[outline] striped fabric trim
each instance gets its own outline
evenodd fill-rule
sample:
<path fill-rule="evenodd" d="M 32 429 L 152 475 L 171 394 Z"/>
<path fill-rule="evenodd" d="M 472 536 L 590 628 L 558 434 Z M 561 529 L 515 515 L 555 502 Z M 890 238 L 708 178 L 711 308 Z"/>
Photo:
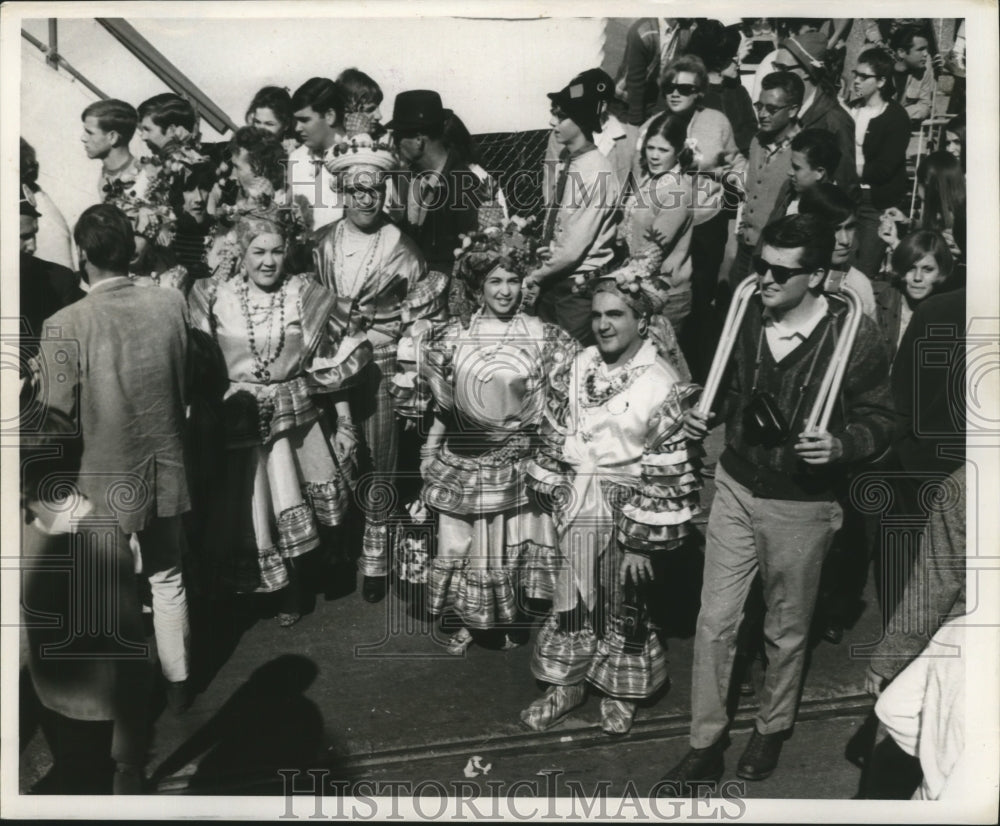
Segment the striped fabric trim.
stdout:
<path fill-rule="evenodd" d="M 528 598 L 549 601 L 553 599 L 556 581 L 560 571 L 567 565 L 566 560 L 557 547 L 546 546 L 530 541 L 524 541 L 514 548 L 508 548 L 508 552 L 517 554 L 521 559 L 520 584 Z"/>
<path fill-rule="evenodd" d="M 279 538 L 279 547 L 283 556 L 288 557 L 295 557 L 317 547 L 320 543 L 314 515 L 308 504 L 302 504 L 285 509 L 277 518 L 277 527 Z"/>
<path fill-rule="evenodd" d="M 238 382 L 232 383 L 224 404 L 225 428 L 229 444 L 234 447 L 244 445 L 249 441 L 267 444 L 281 434 L 298 427 L 310 424 L 318 419 L 318 412 L 308 392 L 306 380 L 301 376 L 287 381 L 267 385 Z"/>
<path fill-rule="evenodd" d="M 630 654 L 623 652 L 624 638 L 619 632 L 614 631 L 598 641 L 586 678 L 590 683 L 610 696 L 618 698 L 641 699 L 651 696 L 665 684 L 668 676 L 668 668 L 665 653 L 656 634 L 649 631 L 642 654 Z"/>
<path fill-rule="evenodd" d="M 327 526 L 335 526 L 341 524 L 346 514 L 348 506 L 348 492 L 340 478 L 323 482 L 306 482 L 302 487 L 304 495 L 315 515 L 316 520 L 321 524 Z"/>
<path fill-rule="evenodd" d="M 530 449 L 528 437 L 519 433 L 502 446 L 474 457 L 457 455 L 445 442 L 426 472 L 427 481 L 423 490 L 423 499 L 428 506 L 439 511 L 458 516 L 475 516 L 506 511 L 527 504 L 526 491 L 520 483 L 520 460 Z"/>
<path fill-rule="evenodd" d="M 279 550 L 273 547 L 258 550 L 257 569 L 255 573 L 255 582 L 253 586 L 240 592 L 256 592 L 271 593 L 282 589 L 289 584 L 288 573 L 284 558 Z"/>
<path fill-rule="evenodd" d="M 559 631 L 557 617 L 552 612 L 538 632 L 532 655 L 531 667 L 533 675 L 538 679 L 556 685 L 575 685 L 586 679 L 597 643 L 593 630 L 588 626 L 582 631 L 569 633 Z"/>

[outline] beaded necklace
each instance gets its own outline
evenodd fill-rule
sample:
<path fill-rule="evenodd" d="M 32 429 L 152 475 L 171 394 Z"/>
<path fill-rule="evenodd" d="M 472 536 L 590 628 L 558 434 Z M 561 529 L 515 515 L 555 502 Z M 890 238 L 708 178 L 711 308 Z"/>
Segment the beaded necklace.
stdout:
<path fill-rule="evenodd" d="M 632 369 L 626 365 L 608 378 L 599 375 L 600 370 L 603 363 L 599 352 L 595 352 L 592 356 L 584 375 L 583 390 L 583 397 L 580 401 L 583 407 L 597 407 L 605 404 L 612 398 L 628 389 L 645 369 Z"/>
<path fill-rule="evenodd" d="M 477 362 L 488 363 L 494 360 L 499 352 L 510 343 L 517 322 L 521 320 L 521 326 L 525 327 L 519 310 L 510 319 L 507 323 L 503 335 L 499 341 L 486 347 L 476 347 L 473 357 Z M 483 315 L 483 310 L 479 309 L 472 315 L 466 336 L 474 340 L 474 334 L 477 327 L 481 326 Z M 476 381 L 482 384 L 488 384 L 493 378 L 492 370 L 484 376 L 480 370 L 473 370 Z"/>
<path fill-rule="evenodd" d="M 375 255 L 380 250 L 382 234 L 384 227 L 380 227 L 374 234 L 360 259 L 361 263 L 354 269 L 354 276 L 349 282 L 346 277 L 347 269 L 347 255 L 344 242 L 347 219 L 338 224 L 334 240 L 336 253 L 334 275 L 337 290 L 340 295 L 351 298 L 356 298 L 359 291 L 368 280 L 375 270 Z"/>
<path fill-rule="evenodd" d="M 276 362 L 282 353 L 285 341 L 285 300 L 287 292 L 288 280 L 284 279 L 279 290 L 271 294 L 266 309 L 254 304 L 254 310 L 264 310 L 267 329 L 263 355 L 257 348 L 255 333 L 255 326 L 251 313 L 249 293 L 249 278 L 245 278 L 238 290 L 241 309 L 247 328 L 249 346 L 253 362 L 252 372 L 259 382 L 269 382 L 271 377 L 269 367 Z M 272 350 L 274 310 L 277 304 L 279 312 L 279 334 L 276 347 Z"/>

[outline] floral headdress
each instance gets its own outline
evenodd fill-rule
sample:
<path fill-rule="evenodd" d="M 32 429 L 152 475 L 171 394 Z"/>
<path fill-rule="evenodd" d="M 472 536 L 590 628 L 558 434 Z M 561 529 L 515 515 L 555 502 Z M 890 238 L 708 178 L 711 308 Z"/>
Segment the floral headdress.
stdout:
<path fill-rule="evenodd" d="M 524 277 L 542 262 L 538 253 L 539 239 L 534 226 L 534 219 L 515 216 L 473 233 L 460 235 L 462 246 L 454 251 L 456 264 L 455 274 L 467 282 L 476 276 L 500 266 L 509 271 Z"/>
<path fill-rule="evenodd" d="M 356 165 L 369 166 L 379 171 L 389 171 L 397 166 L 397 160 L 393 147 L 386 136 L 379 136 L 374 123 L 369 123 L 367 127 L 372 128 L 372 132 L 349 133 L 345 140 L 335 144 L 328 149 L 324 165 L 329 172 L 334 175 Z"/>
<path fill-rule="evenodd" d="M 163 147 L 158 155 L 142 158 L 140 162 L 152 170 L 151 181 L 148 197 L 153 200 L 167 202 L 182 191 L 195 166 L 206 163 L 209 159 L 201 151 L 196 136 L 190 135 L 185 137 L 171 140 Z"/>
<path fill-rule="evenodd" d="M 660 313 L 666 303 L 669 287 L 659 273 L 664 257 L 662 250 L 654 245 L 641 250 L 622 265 L 608 274 L 598 270 L 595 274 L 579 273 L 573 276 L 573 291 L 580 292 L 612 291 L 619 294 L 623 299 L 638 315 L 646 317 Z"/>
<path fill-rule="evenodd" d="M 142 196 L 138 195 L 134 181 L 115 180 L 105 187 L 105 201 L 119 208 L 131 222 L 134 233 L 153 241 L 157 240 L 163 230 L 171 230 L 176 221 L 176 214 L 164 192 L 154 186 L 150 186 Z"/>

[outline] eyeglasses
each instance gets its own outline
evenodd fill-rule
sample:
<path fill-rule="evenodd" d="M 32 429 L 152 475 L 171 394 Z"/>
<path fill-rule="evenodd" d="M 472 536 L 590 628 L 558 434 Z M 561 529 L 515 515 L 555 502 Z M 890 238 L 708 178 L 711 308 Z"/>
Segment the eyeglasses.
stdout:
<path fill-rule="evenodd" d="M 697 86 L 693 84 L 679 84 L 668 82 L 663 85 L 662 87 L 664 94 L 670 94 L 675 91 L 684 96 L 690 96 L 695 94 L 699 91 Z"/>
<path fill-rule="evenodd" d="M 369 186 L 347 186 L 343 188 L 343 192 L 347 195 L 357 198 L 358 197 L 376 199 L 386 192 L 386 187 L 384 183 L 373 187 Z"/>
<path fill-rule="evenodd" d="M 854 79 L 858 79 L 862 80 L 867 79 L 872 79 L 878 76 L 874 74 L 865 73 L 852 70 L 851 74 Z"/>
<path fill-rule="evenodd" d="M 760 255 L 753 256 L 753 268 L 756 275 L 762 277 L 769 272 L 774 281 L 778 284 L 783 284 L 793 277 L 814 272 L 813 268 L 804 267 L 798 268 L 790 268 L 772 264 L 763 259 Z"/>
<path fill-rule="evenodd" d="M 753 105 L 755 110 L 759 113 L 763 110 L 767 111 L 771 116 L 782 110 L 790 107 L 793 104 L 788 104 L 780 106 L 758 102 Z"/>

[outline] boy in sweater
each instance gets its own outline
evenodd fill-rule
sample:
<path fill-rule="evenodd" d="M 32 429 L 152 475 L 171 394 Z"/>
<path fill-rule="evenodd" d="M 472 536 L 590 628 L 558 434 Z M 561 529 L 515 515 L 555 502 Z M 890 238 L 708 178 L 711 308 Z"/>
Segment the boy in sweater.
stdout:
<path fill-rule="evenodd" d="M 678 786 L 676 794 L 687 794 L 695 782 L 717 781 L 723 773 L 724 734 L 729 722 L 726 705 L 742 609 L 755 574 L 760 571 L 768 611 L 763 626 L 769 664 L 753 735 L 737 766 L 737 776 L 754 781 L 768 777 L 776 766 L 781 747 L 794 724 L 822 561 L 843 518 L 836 494 L 851 463 L 879 453 L 888 443 L 893 422 L 887 354 L 871 319 L 862 316 L 829 432 L 810 432 L 803 430 L 844 325 L 845 306 L 821 292 L 834 245 L 833 228 L 816 216 L 792 214 L 764 227 L 762 252 L 753 259 L 760 292 L 751 301 L 734 346 L 729 371 L 720 388 L 721 418 L 726 422 L 726 447 L 718 463 L 716 493 L 708 523 L 701 607 L 696 629 L 692 694 L 691 749 L 663 780 Z M 712 416 L 692 410 L 684 417 L 687 437 L 698 441 L 707 435 Z"/>
<path fill-rule="evenodd" d="M 545 215 L 541 241 L 543 263 L 529 274 L 524 282 L 525 301 L 535 304 L 538 316 L 545 322 L 557 324 L 586 346 L 596 342 L 591 327 L 591 303 L 589 298 L 573 290 L 573 275 L 592 277 L 612 264 L 615 256 L 614 245 L 619 212 L 620 185 L 611 162 L 599 152 L 593 141 L 594 133 L 600 130 L 600 115 L 603 99 L 602 79 L 586 72 L 559 92 L 548 94 L 551 101 L 551 125 L 556 142 L 560 145 L 559 166 L 550 189 L 545 194 Z"/>

